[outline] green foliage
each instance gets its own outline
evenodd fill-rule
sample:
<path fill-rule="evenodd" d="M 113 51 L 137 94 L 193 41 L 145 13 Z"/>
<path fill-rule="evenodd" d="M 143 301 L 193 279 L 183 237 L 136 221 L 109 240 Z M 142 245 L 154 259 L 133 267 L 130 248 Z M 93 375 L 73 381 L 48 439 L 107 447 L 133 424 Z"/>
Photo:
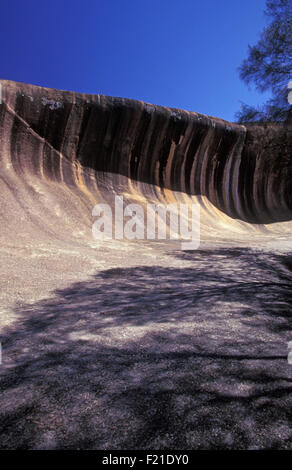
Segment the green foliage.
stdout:
<path fill-rule="evenodd" d="M 292 121 L 292 107 L 288 102 L 287 98 L 288 94 L 287 86 L 289 81 L 292 80 L 292 0 L 267 0 L 265 13 L 270 20 L 269 24 L 264 28 L 256 45 L 252 46 L 248 46 L 248 57 L 244 60 L 239 68 L 240 78 L 247 84 L 254 84 L 256 89 L 261 92 L 270 91 L 273 97 L 262 106 L 257 108 L 242 103 L 241 109 L 236 115 L 238 122 L 259 121 Z"/>

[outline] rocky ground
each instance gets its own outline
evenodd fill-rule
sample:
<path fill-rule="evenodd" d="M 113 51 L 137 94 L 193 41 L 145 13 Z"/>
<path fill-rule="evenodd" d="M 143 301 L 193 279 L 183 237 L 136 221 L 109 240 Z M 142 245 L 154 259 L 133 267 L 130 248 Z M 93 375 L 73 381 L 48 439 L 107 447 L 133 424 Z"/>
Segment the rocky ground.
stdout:
<path fill-rule="evenodd" d="M 126 250 L 116 250 L 116 259 L 110 258 L 106 250 L 95 255 L 100 264 L 86 280 L 73 281 L 67 273 L 68 286 L 60 273 L 60 288 L 39 300 L 24 302 L 25 294 L 11 309 L 11 320 L 2 330 L 0 447 L 9 449 L 291 449 L 292 367 L 287 361 L 287 342 L 291 340 L 292 272 L 292 254 L 258 250 L 245 247 L 207 246 L 195 251 L 181 251 L 175 243 L 171 247 L 158 243 L 144 247 L 128 243 Z M 55 271 L 65 263 L 64 253 L 54 258 Z M 47 274 L 50 287 L 48 261 L 43 260 L 43 277 Z M 42 286 L 37 279 L 39 271 L 35 271 L 35 292 Z"/>

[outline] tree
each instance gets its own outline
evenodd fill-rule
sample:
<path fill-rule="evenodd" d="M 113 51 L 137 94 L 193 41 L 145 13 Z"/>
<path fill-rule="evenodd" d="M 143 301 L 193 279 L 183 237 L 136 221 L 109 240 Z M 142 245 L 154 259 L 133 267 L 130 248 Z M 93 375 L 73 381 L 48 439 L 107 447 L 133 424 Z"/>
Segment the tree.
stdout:
<path fill-rule="evenodd" d="M 239 68 L 240 78 L 247 84 L 254 84 L 256 89 L 261 92 L 270 91 L 272 96 L 266 103 L 261 106 L 256 108 L 252 106 L 242 103 L 240 111 L 235 115 L 238 122 L 258 121 L 292 121 L 292 107 L 288 100 L 288 84 L 292 79 L 292 0 L 266 0 L 266 9 L 265 13 L 270 21 L 261 33 L 260 38 L 256 45 L 252 46 L 248 45 L 248 57 L 244 60 Z"/>

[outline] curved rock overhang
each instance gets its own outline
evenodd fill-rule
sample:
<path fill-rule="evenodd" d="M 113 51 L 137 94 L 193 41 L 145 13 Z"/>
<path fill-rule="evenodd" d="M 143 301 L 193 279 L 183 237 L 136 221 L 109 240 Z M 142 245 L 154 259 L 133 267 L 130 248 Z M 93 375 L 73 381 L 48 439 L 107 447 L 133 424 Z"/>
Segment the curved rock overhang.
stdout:
<path fill-rule="evenodd" d="M 135 192 L 142 194 L 144 198 L 172 201 L 177 193 L 196 198 L 204 205 L 206 200 L 217 209 L 231 218 L 255 224 L 267 224 L 292 219 L 292 199 L 291 192 L 292 170 L 292 124 L 240 125 L 196 113 L 153 105 L 134 100 L 56 90 L 2 80 L 2 101 L 0 107 L 0 124 L 2 180 L 6 171 L 12 171 L 19 177 L 27 175 L 77 188 L 92 202 L 97 201 L 96 192 L 106 198 L 109 189 L 127 194 Z"/>

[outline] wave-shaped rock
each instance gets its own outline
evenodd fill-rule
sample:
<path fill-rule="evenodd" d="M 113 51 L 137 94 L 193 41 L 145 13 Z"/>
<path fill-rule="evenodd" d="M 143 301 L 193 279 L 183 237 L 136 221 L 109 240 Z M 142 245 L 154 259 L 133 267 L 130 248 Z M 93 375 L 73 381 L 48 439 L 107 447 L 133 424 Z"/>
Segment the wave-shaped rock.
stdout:
<path fill-rule="evenodd" d="M 108 197 L 109 190 L 134 195 L 140 194 L 147 199 L 171 201 L 192 196 L 201 204 L 201 214 L 207 218 L 206 225 L 212 225 L 226 214 L 230 225 L 234 224 L 229 218 L 256 224 L 265 224 L 291 220 L 292 208 L 291 184 L 292 178 L 292 126 L 287 124 L 240 125 L 196 113 L 153 105 L 133 100 L 55 90 L 2 80 L 2 104 L 0 108 L 1 155 L 2 174 L 7 170 L 22 178 L 32 176 L 65 185 L 71 189 L 75 186 L 90 203 Z"/>
<path fill-rule="evenodd" d="M 0 368 L 0 449 L 291 449 L 291 366 L 287 361 L 287 344 L 291 339 L 291 256 L 283 251 L 291 251 L 292 218 L 291 214 L 292 126 L 276 124 L 242 126 L 192 112 L 151 105 L 137 101 L 53 90 L 2 80 L 2 102 L 0 106 L 0 298 L 2 361 Z M 93 207 L 98 203 L 114 203 L 116 195 L 123 196 L 124 202 L 155 203 L 199 203 L 201 216 L 200 225 L 201 244 L 198 250 L 181 251 L 180 240 L 94 240 L 92 235 Z"/>

